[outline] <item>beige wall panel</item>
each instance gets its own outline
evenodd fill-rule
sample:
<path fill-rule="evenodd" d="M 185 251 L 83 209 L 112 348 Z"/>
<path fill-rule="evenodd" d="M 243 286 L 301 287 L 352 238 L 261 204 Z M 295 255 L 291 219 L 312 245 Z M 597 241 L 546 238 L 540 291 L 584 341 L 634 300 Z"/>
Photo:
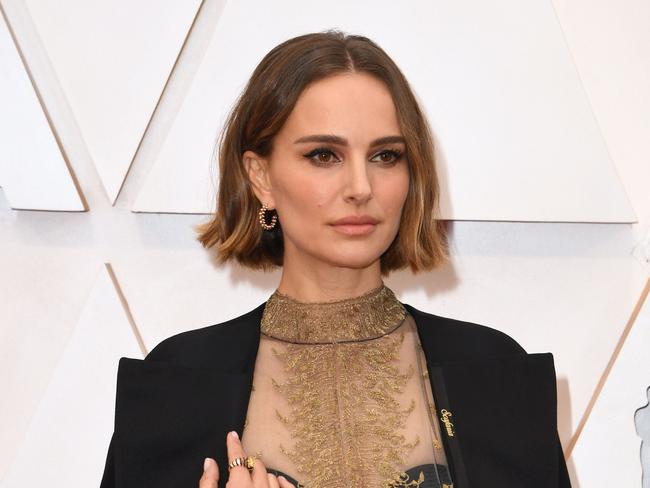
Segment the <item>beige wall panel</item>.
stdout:
<path fill-rule="evenodd" d="M 604 0 L 553 0 L 556 10 L 585 89 L 611 155 L 635 209 L 640 225 L 633 227 L 638 240 L 650 230 L 650 151 L 648 147 L 650 136 L 650 3 L 646 0 L 627 0 L 620 2 Z"/>
<path fill-rule="evenodd" d="M 56 245 L 41 247 L 28 244 L 30 231 L 25 228 L 19 231 L 17 226 L 4 225 L 0 219 L 0 395 L 5 400 L 0 402 L 0 480 L 10 465 L 24 436 L 30 421 L 43 395 L 66 345 L 72 334 L 82 309 L 102 264 L 93 253 L 83 249 Z M 9 245 L 7 241 L 22 236 L 23 245 Z M 43 232 L 43 226 L 32 221 L 36 233 Z"/>
<path fill-rule="evenodd" d="M 650 272 L 650 152 L 648 145 L 650 132 L 650 5 L 645 0 L 628 0 L 621 2 L 574 0 L 552 0 L 577 68 L 611 155 L 638 217 L 638 224 L 630 227 L 634 257 Z M 582 487 L 610 485 L 641 487 L 640 439 L 634 430 L 633 413 L 645 403 L 645 388 L 650 386 L 650 366 L 646 359 L 650 354 L 650 339 L 647 335 L 647 303 L 643 312 L 638 318 L 605 384 L 574 448 L 570 466 L 575 485 Z M 645 472 L 646 476 L 644 488 L 650 487 L 650 438 L 646 444 Z M 650 429 L 646 416 L 646 431 Z M 630 297 L 636 291 L 629 289 Z M 607 307 L 598 303 L 597 308 Z"/>
<path fill-rule="evenodd" d="M 109 198 L 113 202 L 116 198 L 128 169 L 199 6 L 200 0 L 178 2 L 149 0 L 141 2 L 69 0 L 53 2 L 46 0 L 26 0 L 27 5 L 76 120 Z"/>
<path fill-rule="evenodd" d="M 142 355 L 108 272 L 103 266 L 72 335 L 68 341 L 62 357 L 54 370 L 52 378 L 33 418 L 9 472 L 3 482 L 3 488 L 21 488 L 39 485 L 33 481 L 40 475 L 50 487 L 68 488 L 77 486 L 98 487 L 101 479 L 107 447 L 113 430 L 117 369 L 117 358 L 124 356 L 142 359 Z"/>
<path fill-rule="evenodd" d="M 0 15 L 0 185 L 9 204 L 15 209 L 73 211 L 83 211 L 84 207 L 28 75 L 3 17 Z"/>
<path fill-rule="evenodd" d="M 197 244 L 197 250 L 159 249 L 145 254 L 121 256 L 113 260 L 112 265 L 123 291 L 129 302 L 129 306 L 147 349 L 151 349 L 165 338 L 183 331 L 215 324 L 240 315 L 256 307 L 266 300 L 279 281 L 280 273 L 252 273 L 235 266 L 219 269 L 214 266 L 207 253 L 199 249 Z M 189 233 L 189 229 L 178 230 Z"/>
<path fill-rule="evenodd" d="M 612 486 L 631 487 L 641 487 L 642 470 L 641 461 L 641 439 L 635 423 L 635 411 L 647 405 L 648 399 L 646 391 L 650 388 L 650 300 L 646 299 L 632 327 L 612 369 L 573 451 L 571 462 L 573 479 L 578 487 Z M 650 411 L 646 410 L 646 422 Z M 645 475 L 650 476 L 650 470 Z"/>

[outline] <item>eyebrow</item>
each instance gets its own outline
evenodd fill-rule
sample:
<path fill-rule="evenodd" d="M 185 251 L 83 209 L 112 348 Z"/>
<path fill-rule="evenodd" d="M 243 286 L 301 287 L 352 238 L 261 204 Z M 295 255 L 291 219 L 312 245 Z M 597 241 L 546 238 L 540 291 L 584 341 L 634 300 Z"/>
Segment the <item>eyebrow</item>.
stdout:
<path fill-rule="evenodd" d="M 348 140 L 343 137 L 335 135 L 311 135 L 302 137 L 294 141 L 295 144 L 310 142 L 328 143 L 337 145 L 346 146 L 348 145 Z M 400 136 L 384 136 L 386 137 L 381 137 L 374 140 L 370 143 L 370 147 L 373 147 L 385 144 L 394 143 L 405 143 L 404 137 Z"/>

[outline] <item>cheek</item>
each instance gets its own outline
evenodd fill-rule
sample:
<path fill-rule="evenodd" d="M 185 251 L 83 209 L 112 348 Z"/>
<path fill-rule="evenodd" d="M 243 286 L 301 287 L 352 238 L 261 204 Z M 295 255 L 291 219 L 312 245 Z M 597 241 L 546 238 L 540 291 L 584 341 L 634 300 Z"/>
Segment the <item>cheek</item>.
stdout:
<path fill-rule="evenodd" d="M 320 215 L 320 210 L 329 205 L 335 192 L 331 191 L 327 184 L 326 180 L 322 178 L 304 177 L 295 177 L 290 181 L 286 182 L 282 186 L 280 193 L 282 196 L 278 204 L 291 218 L 296 217 L 303 219 L 312 218 L 314 219 Z"/>
<path fill-rule="evenodd" d="M 407 197 L 409 189 L 409 176 L 408 172 L 404 172 L 393 175 L 391 178 L 380 179 L 379 185 L 376 189 L 377 196 L 387 215 L 398 219 Z"/>

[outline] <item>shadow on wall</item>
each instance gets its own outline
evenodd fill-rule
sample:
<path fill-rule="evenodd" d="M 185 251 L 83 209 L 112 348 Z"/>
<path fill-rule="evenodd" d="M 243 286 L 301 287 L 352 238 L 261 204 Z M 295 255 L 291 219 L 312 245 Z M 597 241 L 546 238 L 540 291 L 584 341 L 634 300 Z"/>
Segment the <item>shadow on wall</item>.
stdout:
<path fill-rule="evenodd" d="M 567 378 L 563 377 L 557 377 L 557 403 L 558 407 L 557 416 L 557 425 L 563 449 L 565 450 L 571 439 L 571 433 L 573 432 L 571 412 L 571 403 L 570 392 Z M 572 456 L 566 462 L 573 488 L 580 488 L 576 481 L 577 477 Z"/>
<path fill-rule="evenodd" d="M 0 188 L 0 210 L 9 210 L 10 208 L 9 204 L 4 195 L 4 193 L 1 185 Z"/>

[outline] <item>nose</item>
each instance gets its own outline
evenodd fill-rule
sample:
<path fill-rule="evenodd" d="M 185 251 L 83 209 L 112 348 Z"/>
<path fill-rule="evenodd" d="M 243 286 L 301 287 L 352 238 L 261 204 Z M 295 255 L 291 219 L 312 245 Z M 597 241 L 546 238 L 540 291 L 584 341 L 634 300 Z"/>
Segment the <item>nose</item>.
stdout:
<path fill-rule="evenodd" d="M 345 173 L 345 179 L 344 197 L 346 202 L 355 203 L 363 203 L 372 198 L 372 185 L 368 173 L 367 162 L 362 158 L 357 158 L 352 160 L 347 166 Z"/>

